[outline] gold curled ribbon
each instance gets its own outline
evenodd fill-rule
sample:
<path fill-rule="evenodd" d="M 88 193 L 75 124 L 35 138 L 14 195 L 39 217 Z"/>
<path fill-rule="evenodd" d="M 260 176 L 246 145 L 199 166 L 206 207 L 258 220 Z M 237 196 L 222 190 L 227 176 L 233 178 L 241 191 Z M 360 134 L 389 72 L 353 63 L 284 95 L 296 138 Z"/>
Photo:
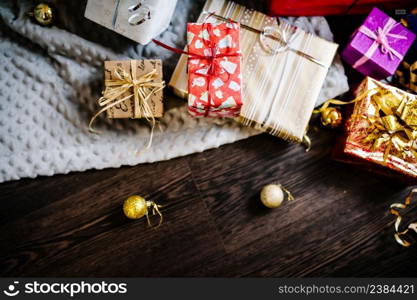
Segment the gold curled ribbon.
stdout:
<path fill-rule="evenodd" d="M 98 99 L 98 103 L 101 108 L 91 119 L 89 123 L 89 131 L 95 133 L 101 133 L 91 127 L 96 118 L 102 113 L 113 107 L 134 97 L 134 118 L 144 117 L 148 122 L 152 124 L 150 139 L 146 148 L 150 147 L 152 143 L 153 133 L 155 125 L 155 118 L 148 102 L 148 99 L 155 93 L 161 90 L 165 87 L 165 81 L 156 81 L 159 77 L 156 69 L 143 75 L 137 76 L 137 60 L 131 60 L 131 72 L 126 72 L 123 68 L 119 67 L 115 70 L 116 79 L 111 79 L 105 80 L 105 91 L 103 92 L 103 96 Z M 119 99 L 124 93 L 132 91 L 133 88 L 133 92 L 127 96 Z"/>
<path fill-rule="evenodd" d="M 400 225 L 402 221 L 402 217 L 400 211 L 398 211 L 407 208 L 411 203 L 414 194 L 417 193 L 417 188 L 413 188 L 410 192 L 403 203 L 395 203 L 391 204 L 390 209 L 391 214 L 396 216 L 396 220 L 394 225 L 395 231 L 395 232 L 394 236 L 396 241 L 401 245 L 405 247 L 408 247 L 412 245 L 412 242 L 404 238 L 410 230 L 411 230 L 417 233 L 417 222 L 411 223 L 408 226 L 405 230 L 401 231 L 400 230 Z"/>
<path fill-rule="evenodd" d="M 160 208 L 163 206 L 159 205 L 152 201 L 146 201 L 147 209 L 152 208 L 152 215 L 154 215 L 154 216 L 158 214 L 160 218 L 159 221 L 158 225 L 154 226 L 152 224 L 149 217 L 149 213 L 147 210 L 146 215 L 148 226 L 153 228 L 156 229 L 162 224 L 163 220 L 163 216 L 159 209 Z"/>
<path fill-rule="evenodd" d="M 371 92 L 375 90 L 376 89 L 370 89 L 372 90 L 368 90 L 363 93 L 362 93 L 357 97 L 354 99 L 350 101 L 344 101 L 336 99 L 330 99 L 328 100 L 318 109 L 313 110 L 313 114 L 316 114 L 321 113 L 326 110 L 329 106 L 330 104 L 337 105 L 345 105 L 355 103 L 361 101 L 367 97 L 370 93 Z"/>

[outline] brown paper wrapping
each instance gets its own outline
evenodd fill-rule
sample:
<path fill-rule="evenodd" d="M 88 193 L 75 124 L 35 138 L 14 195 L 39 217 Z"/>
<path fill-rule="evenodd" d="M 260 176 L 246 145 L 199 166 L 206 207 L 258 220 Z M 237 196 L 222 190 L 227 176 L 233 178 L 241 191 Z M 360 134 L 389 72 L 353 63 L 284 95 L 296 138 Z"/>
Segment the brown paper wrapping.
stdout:
<path fill-rule="evenodd" d="M 134 117 L 134 98 L 132 97 L 122 103 L 107 110 L 108 118 L 135 118 L 152 117 L 152 116 L 147 116 L 143 114 L 139 116 Z M 155 60 L 137 60 L 137 76 L 139 76 L 150 72 L 155 69 L 156 69 L 161 82 L 162 80 L 162 64 L 161 60 L 157 59 Z M 115 79 L 115 71 L 117 67 L 121 67 L 129 73 L 131 72 L 131 64 L 129 60 L 124 61 L 104 61 L 104 74 L 105 80 Z M 153 94 L 148 101 L 154 118 L 163 117 L 163 92 L 162 90 Z M 134 92 L 132 87 L 132 91 L 126 93 L 119 98 L 122 98 L 128 96 Z"/>
<path fill-rule="evenodd" d="M 311 34 L 302 31 L 290 46 L 313 57 L 322 63 L 324 67 L 298 55 L 292 51 L 286 51 L 273 55 L 268 54 L 260 44 L 260 34 L 241 27 L 241 37 L 243 92 L 243 105 L 239 121 L 245 124 L 270 133 L 290 141 L 301 142 L 326 75 L 337 49 L 337 44 L 331 43 Z M 293 27 L 285 24 L 278 25 L 276 19 L 226 0 L 207 0 L 202 12 L 197 22 L 204 22 L 209 12 L 228 18 L 261 31 L 268 26 L 291 34 Z M 175 94 L 183 98 L 187 98 L 187 76 L 186 71 L 187 57 L 182 55 L 168 85 L 172 88 Z M 207 21 L 218 22 L 219 20 L 211 16 Z"/>

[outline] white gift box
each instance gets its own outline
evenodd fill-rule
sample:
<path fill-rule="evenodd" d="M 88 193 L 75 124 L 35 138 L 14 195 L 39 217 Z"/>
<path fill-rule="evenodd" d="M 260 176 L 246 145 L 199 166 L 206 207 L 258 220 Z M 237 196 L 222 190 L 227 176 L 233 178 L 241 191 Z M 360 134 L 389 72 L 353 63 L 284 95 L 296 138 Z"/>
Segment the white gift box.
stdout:
<path fill-rule="evenodd" d="M 101 25 L 114 31 L 139 43 L 144 45 L 148 43 L 155 37 L 167 29 L 176 6 L 177 0 L 88 0 L 85 12 L 85 17 Z"/>

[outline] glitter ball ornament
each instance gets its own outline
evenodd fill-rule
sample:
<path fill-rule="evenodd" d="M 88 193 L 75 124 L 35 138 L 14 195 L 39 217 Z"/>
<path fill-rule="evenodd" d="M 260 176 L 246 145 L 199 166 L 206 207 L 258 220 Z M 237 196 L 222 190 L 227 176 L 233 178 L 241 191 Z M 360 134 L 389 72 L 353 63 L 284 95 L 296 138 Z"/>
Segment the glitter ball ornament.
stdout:
<path fill-rule="evenodd" d="M 335 128 L 339 126 L 342 122 L 342 117 L 341 113 L 337 108 L 331 107 L 327 107 L 321 111 L 321 122 L 324 126 L 332 128 Z"/>
<path fill-rule="evenodd" d="M 266 207 L 270 208 L 274 208 L 279 207 L 282 203 L 285 197 L 284 193 L 286 193 L 288 198 L 288 200 L 294 200 L 294 199 L 291 193 L 281 185 L 279 184 L 271 184 L 264 186 L 261 191 L 260 197 L 262 202 Z"/>
<path fill-rule="evenodd" d="M 51 25 L 54 19 L 54 12 L 52 8 L 47 4 L 43 3 L 39 3 L 30 14 L 38 23 L 44 26 Z"/>
<path fill-rule="evenodd" d="M 162 215 L 159 209 L 161 206 L 156 204 L 152 201 L 148 201 L 144 198 L 138 195 L 133 195 L 126 199 L 123 205 L 123 211 L 126 217 L 130 219 L 139 219 L 146 215 L 149 226 L 152 226 L 149 217 L 149 212 L 152 208 L 152 215 L 158 214 L 160 217 L 160 221 L 157 227 L 162 224 Z"/>

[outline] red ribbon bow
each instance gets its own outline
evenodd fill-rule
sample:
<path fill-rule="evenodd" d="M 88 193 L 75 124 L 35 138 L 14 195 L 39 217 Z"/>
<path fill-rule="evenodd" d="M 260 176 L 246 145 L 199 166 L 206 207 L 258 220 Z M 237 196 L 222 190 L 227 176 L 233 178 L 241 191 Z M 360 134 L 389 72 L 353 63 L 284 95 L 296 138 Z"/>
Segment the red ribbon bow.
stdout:
<path fill-rule="evenodd" d="M 212 105 L 211 96 L 212 80 L 222 74 L 228 74 L 227 82 L 230 78 L 230 75 L 224 67 L 220 63 L 220 58 L 227 57 L 232 57 L 241 56 L 241 54 L 236 52 L 232 53 L 219 53 L 217 44 L 214 44 L 211 38 L 213 36 L 212 31 L 212 24 L 210 23 L 204 22 L 203 25 L 209 34 L 209 39 L 208 41 L 204 39 L 203 40 L 207 49 L 210 49 L 210 55 L 202 55 L 188 51 L 186 51 L 169 46 L 164 43 L 154 39 L 152 41 L 156 44 L 168 50 L 172 51 L 176 53 L 188 55 L 189 59 L 198 59 L 203 61 L 201 62 L 207 62 L 207 74 L 201 73 L 197 70 L 192 73 L 209 78 L 208 79 L 208 104 L 207 108 L 205 112 L 205 118 L 208 114 Z M 205 65 L 201 67 L 204 69 Z"/>

